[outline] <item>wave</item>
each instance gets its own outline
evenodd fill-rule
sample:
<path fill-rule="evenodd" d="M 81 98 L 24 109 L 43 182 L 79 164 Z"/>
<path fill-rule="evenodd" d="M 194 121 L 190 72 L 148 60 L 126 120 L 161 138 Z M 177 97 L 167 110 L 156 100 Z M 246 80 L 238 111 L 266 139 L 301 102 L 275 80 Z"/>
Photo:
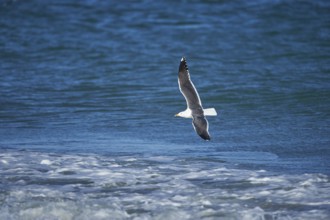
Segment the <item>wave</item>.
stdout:
<path fill-rule="evenodd" d="M 321 174 L 310 174 L 296 175 L 276 174 L 263 170 L 249 170 L 227 167 L 222 161 L 212 160 L 208 161 L 174 156 L 156 156 L 144 155 L 116 156 L 88 154 L 65 154 L 7 150 L 0 153 L 0 182 L 1 186 L 0 195 L 0 219 L 132 219 L 136 218 L 147 219 L 283 219 L 326 219 L 330 217 L 329 176 Z"/>

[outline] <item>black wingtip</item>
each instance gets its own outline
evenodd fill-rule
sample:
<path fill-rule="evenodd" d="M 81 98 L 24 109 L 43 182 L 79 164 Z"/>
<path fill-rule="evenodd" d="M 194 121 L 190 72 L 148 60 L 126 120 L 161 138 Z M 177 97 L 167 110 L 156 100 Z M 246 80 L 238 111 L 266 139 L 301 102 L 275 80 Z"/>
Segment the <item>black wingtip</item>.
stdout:
<path fill-rule="evenodd" d="M 203 134 L 199 135 L 201 138 L 207 141 L 210 141 L 211 139 L 210 135 L 206 134 Z"/>
<path fill-rule="evenodd" d="M 184 70 L 188 70 L 187 61 L 186 63 L 186 58 L 183 56 L 181 59 L 179 70 L 180 71 Z"/>

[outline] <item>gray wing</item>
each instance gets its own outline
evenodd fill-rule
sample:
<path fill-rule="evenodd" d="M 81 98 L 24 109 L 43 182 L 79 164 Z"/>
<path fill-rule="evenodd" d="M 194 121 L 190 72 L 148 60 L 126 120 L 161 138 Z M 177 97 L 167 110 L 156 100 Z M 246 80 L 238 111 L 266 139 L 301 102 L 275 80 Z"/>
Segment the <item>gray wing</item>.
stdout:
<path fill-rule="evenodd" d="M 190 75 L 188 69 L 187 62 L 186 64 L 186 59 L 183 57 L 181 60 L 179 68 L 178 77 L 178 81 L 180 90 L 186 100 L 188 108 L 192 110 L 193 114 L 195 109 L 196 110 L 201 110 L 202 113 L 202 105 L 197 91 L 194 85 L 190 79 Z"/>
<path fill-rule="evenodd" d="M 183 57 L 181 60 L 179 68 L 178 78 L 179 86 L 181 92 L 185 98 L 187 103 L 188 108 L 191 109 L 192 113 L 193 120 L 192 123 L 195 130 L 198 135 L 205 140 L 210 140 L 210 135 L 208 131 L 208 122 L 206 118 L 204 117 L 203 110 L 200 98 L 196 89 L 194 85 L 190 79 L 190 75 L 188 69 L 187 63 L 185 58 Z"/>
<path fill-rule="evenodd" d="M 208 122 L 206 118 L 202 115 L 198 116 L 193 116 L 193 120 L 192 123 L 195 130 L 198 135 L 205 140 L 211 140 L 210 135 L 208 131 Z"/>

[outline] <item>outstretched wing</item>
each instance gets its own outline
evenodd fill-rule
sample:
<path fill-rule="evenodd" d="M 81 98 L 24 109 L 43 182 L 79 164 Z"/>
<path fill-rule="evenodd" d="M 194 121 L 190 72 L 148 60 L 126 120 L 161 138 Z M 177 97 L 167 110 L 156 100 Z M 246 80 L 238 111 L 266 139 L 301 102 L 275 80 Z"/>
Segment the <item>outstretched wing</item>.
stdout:
<path fill-rule="evenodd" d="M 179 87 L 181 92 L 185 98 L 187 103 L 188 108 L 191 110 L 193 119 L 192 123 L 195 130 L 198 135 L 205 140 L 210 140 L 210 135 L 208 131 L 208 122 L 204 115 L 201 101 L 198 93 L 195 87 L 190 78 L 190 75 L 188 69 L 187 63 L 185 58 L 183 57 L 181 60 L 179 68 L 178 79 Z"/>
<path fill-rule="evenodd" d="M 200 116 L 193 116 L 193 120 L 192 123 L 195 130 L 198 135 L 205 140 L 211 140 L 210 135 L 208 131 L 208 122 L 206 118 L 202 115 L 198 115 Z"/>
<path fill-rule="evenodd" d="M 185 58 L 183 57 L 181 60 L 179 68 L 178 77 L 178 81 L 180 90 L 186 100 L 188 108 L 192 110 L 193 111 L 196 109 L 201 109 L 202 111 L 202 106 L 200 98 L 196 89 L 194 85 L 190 79 L 190 75 L 188 69 L 187 63 Z"/>

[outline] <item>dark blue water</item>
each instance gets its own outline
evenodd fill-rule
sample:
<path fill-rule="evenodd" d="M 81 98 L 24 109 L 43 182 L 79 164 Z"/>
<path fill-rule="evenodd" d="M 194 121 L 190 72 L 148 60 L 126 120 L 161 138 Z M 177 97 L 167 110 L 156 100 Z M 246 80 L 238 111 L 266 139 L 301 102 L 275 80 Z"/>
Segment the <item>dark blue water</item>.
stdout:
<path fill-rule="evenodd" d="M 79 1 L 17 1 L 1 0 L 0 5 L 0 212 L 0 219 L 235 219 L 328 219 L 330 215 L 330 134 L 330 5 L 328 1 L 225 1 L 133 1 L 124 3 L 91 0 Z M 186 57 L 193 82 L 197 88 L 205 108 L 215 107 L 220 115 L 208 118 L 212 140 L 206 143 L 194 132 L 190 119 L 177 118 L 173 115 L 186 109 L 186 103 L 178 88 L 177 73 L 181 56 Z"/>

